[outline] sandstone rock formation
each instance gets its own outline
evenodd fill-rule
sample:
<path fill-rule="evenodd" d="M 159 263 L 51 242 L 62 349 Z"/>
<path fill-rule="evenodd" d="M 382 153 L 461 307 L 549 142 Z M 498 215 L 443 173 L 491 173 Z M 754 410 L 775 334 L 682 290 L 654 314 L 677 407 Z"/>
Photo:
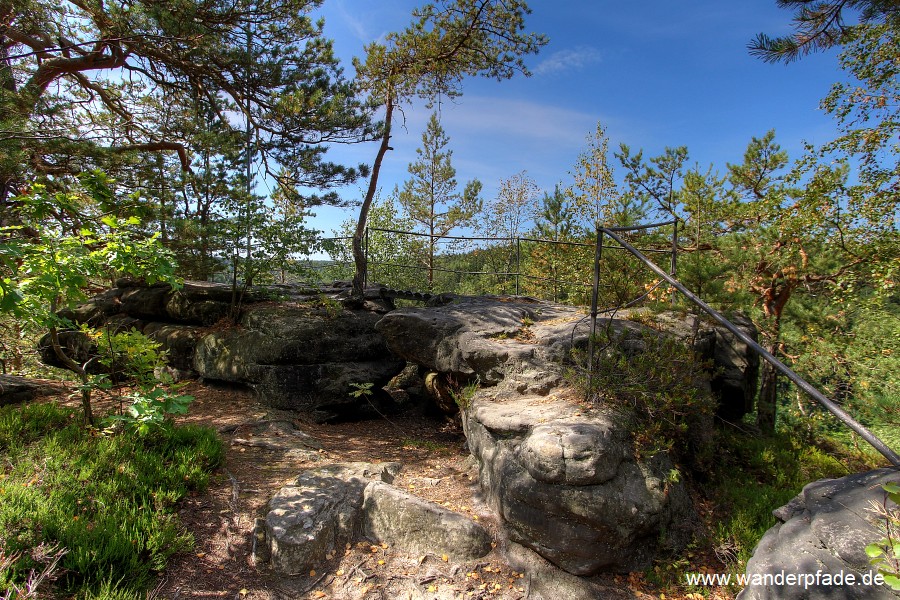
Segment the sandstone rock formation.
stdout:
<path fill-rule="evenodd" d="M 883 538 L 884 534 L 874 526 L 870 502 L 882 503 L 885 498 L 881 484 L 900 481 L 900 469 L 885 468 L 831 480 L 822 480 L 808 484 L 797 497 L 773 513 L 779 522 L 764 535 L 747 564 L 746 572 L 753 582 L 738 595 L 739 600 L 810 600 L 824 598 L 894 600 L 900 597 L 900 592 L 871 584 L 874 577 L 865 548 L 869 544 Z M 785 580 L 788 574 L 811 578 L 791 584 Z M 854 584 L 847 584 L 847 575 L 854 577 Z"/>
<path fill-rule="evenodd" d="M 137 329 L 162 344 L 167 353 L 170 373 L 177 380 L 195 377 L 249 386 L 267 406 L 305 412 L 320 420 L 356 417 L 373 413 L 369 401 L 376 404 L 385 398 L 355 398 L 353 384 L 371 383 L 376 391 L 404 368 L 406 362 L 393 356 L 374 329 L 384 307 L 377 303 L 377 292 L 370 290 L 366 309 L 345 310 L 335 298 L 345 291 L 342 286 L 311 289 L 288 286 L 272 286 L 254 289 L 245 294 L 236 326 L 223 321 L 222 326 L 210 327 L 231 314 L 232 289 L 229 285 L 190 281 L 177 291 L 166 285 L 145 286 L 122 280 L 117 286 L 62 314 L 76 323 L 108 328 L 113 332 Z M 60 340 L 67 354 L 82 364 L 89 362 L 89 372 L 100 372 L 105 368 L 96 361 L 88 361 L 97 352 L 90 340 L 78 331 L 60 332 Z M 45 338 L 39 345 L 43 362 L 55 366 L 62 366 Z"/>
<path fill-rule="evenodd" d="M 279 490 L 269 502 L 266 515 L 259 527 L 256 555 L 258 560 L 266 562 L 278 573 L 288 575 L 304 573 L 341 550 L 361 532 L 371 541 L 384 543 L 410 553 L 442 553 L 457 560 L 471 560 L 485 555 L 491 551 L 491 538 L 482 527 L 469 518 L 390 486 L 400 467 L 397 463 L 378 464 L 348 463 L 329 465 L 307 471 L 299 476 L 294 483 Z"/>
<path fill-rule="evenodd" d="M 453 303 L 438 307 L 401 309 L 388 313 L 376 326 L 396 355 L 460 382 L 478 382 L 481 388 L 470 397 L 458 396 L 469 447 L 480 463 L 480 483 L 488 502 L 502 520 L 510 539 L 527 547 L 571 573 L 585 575 L 609 570 L 626 571 L 646 567 L 662 544 L 677 547 L 686 541 L 694 513 L 685 489 L 672 474 L 674 467 L 665 455 L 639 462 L 621 421 L 604 407 L 582 404 L 562 376 L 572 348 L 585 348 L 589 333 L 586 315 L 580 310 L 522 298 L 457 298 Z M 633 321 L 601 319 L 601 327 L 610 328 L 624 353 L 642 352 L 644 335 L 663 335 Z M 736 360 L 726 367 L 752 377 L 751 361 Z M 710 353 L 718 339 L 714 328 L 705 327 Z M 737 348 L 716 356 L 746 358 L 745 349 Z"/>

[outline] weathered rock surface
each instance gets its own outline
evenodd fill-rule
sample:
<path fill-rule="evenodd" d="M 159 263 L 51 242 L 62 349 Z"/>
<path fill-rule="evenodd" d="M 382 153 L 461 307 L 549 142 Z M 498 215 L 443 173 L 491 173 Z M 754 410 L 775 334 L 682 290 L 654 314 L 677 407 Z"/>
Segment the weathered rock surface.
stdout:
<path fill-rule="evenodd" d="M 27 402 L 39 396 L 52 393 L 58 393 L 64 390 L 64 387 L 55 382 L 36 380 L 16 376 L 4 375 L 0 375 L 0 406 Z"/>
<path fill-rule="evenodd" d="M 144 286 L 121 280 L 116 287 L 63 314 L 74 322 L 121 331 L 134 328 L 161 343 L 168 356 L 168 372 L 177 380 L 199 377 L 249 386 L 256 391 L 261 401 L 271 407 L 309 412 L 317 421 L 366 415 L 371 403 L 378 404 L 381 399 L 352 397 L 353 384 L 371 383 L 376 391 L 404 368 L 406 362 L 393 356 L 374 327 L 381 316 L 376 292 L 369 290 L 367 308 L 355 310 L 345 309 L 335 298 L 347 291 L 341 286 L 313 290 L 289 286 L 271 286 L 251 290 L 244 295 L 238 326 L 209 327 L 230 314 L 232 291 L 229 285 L 190 281 L 176 291 L 166 285 Z M 90 358 L 97 352 L 89 338 L 76 331 L 60 332 L 60 340 L 65 352 L 80 364 L 89 364 L 89 372 L 102 372 L 105 367 Z M 55 366 L 63 366 L 45 338 L 39 345 L 43 362 Z"/>
<path fill-rule="evenodd" d="M 635 462 L 633 446 L 609 415 L 600 410 L 587 410 L 568 400 L 529 396 L 498 402 L 486 396 L 477 396 L 465 413 L 465 426 L 470 449 L 480 462 L 480 483 L 490 506 L 503 518 L 510 539 L 530 548 L 571 574 L 588 575 L 603 571 L 629 571 L 647 567 L 665 534 L 667 545 L 677 547 L 686 542 L 694 515 L 691 503 L 683 485 L 667 480 L 673 465 L 664 455 L 644 463 Z"/>
<path fill-rule="evenodd" d="M 485 529 L 471 519 L 384 483 L 373 480 L 365 489 L 363 507 L 363 524 L 365 535 L 372 539 L 400 547 L 409 552 L 419 554 L 430 552 L 447 555 L 456 560 L 470 560 L 484 556 L 491 551 L 491 538 Z"/>
<path fill-rule="evenodd" d="M 464 426 L 470 449 L 480 464 L 480 483 L 490 507 L 500 516 L 510 539 L 531 549 L 572 574 L 587 575 L 603 571 L 627 571 L 646 567 L 662 544 L 677 547 L 686 542 L 695 515 L 684 486 L 669 476 L 674 467 L 665 455 L 639 462 L 621 420 L 601 407 L 582 405 L 563 381 L 563 364 L 572 349 L 586 346 L 589 330 L 583 311 L 519 298 L 457 298 L 454 303 L 439 307 L 402 309 L 389 313 L 375 326 L 395 354 L 458 381 L 478 381 L 482 388 L 470 398 L 461 399 Z M 600 319 L 600 327 L 609 328 L 619 345 L 611 351 L 633 354 L 643 351 L 645 335 L 663 335 L 632 321 Z M 705 337 L 711 353 L 718 334 L 710 328 Z M 752 375 L 750 366 L 734 359 L 732 367 Z"/>
<path fill-rule="evenodd" d="M 193 365 L 198 375 L 210 379 L 246 384 L 253 388 L 265 404 L 277 408 L 310 412 L 319 411 L 323 418 L 337 415 L 358 405 L 360 400 L 349 395 L 355 390 L 351 384 L 373 383 L 374 390 L 380 388 L 405 367 L 406 362 L 393 356 L 373 327 L 381 315 L 364 310 L 354 311 L 342 309 L 331 317 L 322 309 L 305 305 L 248 306 L 241 320 L 241 327 L 211 332 L 202 338 L 196 348 Z"/>
<path fill-rule="evenodd" d="M 487 532 L 473 520 L 398 489 L 390 484 L 401 466 L 395 463 L 379 464 L 350 463 L 330 465 L 308 471 L 299 476 L 294 483 L 281 489 L 270 501 L 262 527 L 260 543 L 257 547 L 257 559 L 268 562 L 275 571 L 285 575 L 304 573 L 341 550 L 360 533 L 373 541 L 385 543 L 409 553 L 444 553 L 457 560 L 468 560 L 484 556 L 491 551 L 491 539 Z"/>
<path fill-rule="evenodd" d="M 822 480 L 808 484 L 796 498 L 773 513 L 780 522 L 764 534 L 747 565 L 746 572 L 752 582 L 737 596 L 741 600 L 813 600 L 823 598 L 896 600 L 900 594 L 885 586 L 861 585 L 859 582 L 872 581 L 873 574 L 864 550 L 867 545 L 884 537 L 872 524 L 871 501 L 882 503 L 885 499 L 881 484 L 900 481 L 900 469 L 886 468 L 830 480 Z M 825 585 L 822 577 L 823 573 L 832 576 L 853 574 L 856 585 L 837 584 Z M 817 580 L 793 585 L 785 584 L 784 577 L 789 574 L 819 576 Z M 765 582 L 764 575 L 769 575 L 773 580 Z M 780 582 L 774 577 L 782 573 Z M 754 585 L 753 577 L 761 579 Z"/>
<path fill-rule="evenodd" d="M 263 543 L 257 546 L 257 555 L 260 560 L 268 561 L 273 569 L 281 574 L 292 575 L 306 572 L 323 561 L 324 557 L 342 550 L 358 530 L 365 486 L 372 480 L 390 482 L 399 470 L 399 464 L 350 463 L 329 465 L 305 472 L 296 479 L 294 483 L 279 490 L 269 502 L 264 522 Z"/>

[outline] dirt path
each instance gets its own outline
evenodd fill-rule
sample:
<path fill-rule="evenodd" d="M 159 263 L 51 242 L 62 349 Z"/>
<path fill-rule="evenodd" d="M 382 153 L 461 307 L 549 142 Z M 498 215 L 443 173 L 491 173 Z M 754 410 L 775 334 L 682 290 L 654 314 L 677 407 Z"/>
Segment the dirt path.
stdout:
<path fill-rule="evenodd" d="M 360 600 L 391 599 L 533 598 L 529 576 L 508 566 L 499 547 L 476 563 L 456 564 L 437 554 L 410 555 L 400 550 L 361 539 L 308 573 L 295 577 L 281 577 L 253 561 L 254 527 L 270 497 L 305 469 L 334 462 L 400 462 L 403 468 L 393 484 L 477 520 L 491 532 L 499 546 L 504 543 L 494 516 L 478 497 L 477 468 L 466 447 L 461 429 L 453 423 L 417 414 L 361 422 L 326 425 L 299 422 L 295 414 L 269 409 L 256 402 L 252 393 L 244 389 L 193 382 L 183 391 L 196 397 L 187 415 L 178 421 L 213 426 L 225 442 L 225 459 L 206 492 L 189 496 L 182 502 L 178 516 L 197 541 L 191 553 L 174 557 L 147 599 L 226 598 L 237 600 L 313 599 Z M 602 598 L 729 600 L 733 595 L 718 588 L 705 595 L 673 593 L 650 584 L 644 574 L 598 576 L 592 580 L 608 591 Z M 293 426 L 312 437 L 306 445 L 286 430 Z M 113 408 L 100 397 L 94 404 L 98 414 Z"/>

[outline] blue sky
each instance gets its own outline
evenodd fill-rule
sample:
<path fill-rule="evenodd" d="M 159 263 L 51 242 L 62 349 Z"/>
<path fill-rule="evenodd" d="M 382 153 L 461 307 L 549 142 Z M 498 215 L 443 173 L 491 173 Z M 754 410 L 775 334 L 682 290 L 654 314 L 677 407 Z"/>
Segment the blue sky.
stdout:
<path fill-rule="evenodd" d="M 622 142 L 653 157 L 667 146 L 687 145 L 691 164 L 724 172 L 726 162 L 739 162 L 749 139 L 775 128 L 777 141 L 794 157 L 800 155 L 804 141 L 816 144 L 835 138 L 835 122 L 817 106 L 840 75 L 835 52 L 813 55 L 792 65 L 768 64 L 750 56 L 745 45 L 758 33 L 788 33 L 791 13 L 777 8 L 774 0 L 714 0 L 619 2 L 596 0 L 532 0 L 528 29 L 546 34 L 550 41 L 540 54 L 526 59 L 534 75 L 501 82 L 482 79 L 466 80 L 461 98 L 440 105 L 441 123 L 449 137 L 459 184 L 477 177 L 482 182 L 484 199 L 494 198 L 501 180 L 524 170 L 544 190 L 571 183 L 571 171 L 599 121 L 606 125 L 612 149 Z M 351 57 L 362 55 L 364 45 L 408 24 L 415 0 L 326 0 L 322 8 L 326 35 L 334 39 L 336 52 L 352 76 Z M 414 160 L 430 111 L 421 105 L 407 106 L 405 127 L 397 127 L 378 185 L 385 196 L 407 178 L 407 165 Z M 332 149 L 331 158 L 350 163 L 372 163 L 378 146 L 372 143 Z M 356 217 L 356 210 L 321 207 L 310 225 L 329 233 L 343 220 Z M 347 199 L 362 198 L 365 181 L 339 191 Z"/>

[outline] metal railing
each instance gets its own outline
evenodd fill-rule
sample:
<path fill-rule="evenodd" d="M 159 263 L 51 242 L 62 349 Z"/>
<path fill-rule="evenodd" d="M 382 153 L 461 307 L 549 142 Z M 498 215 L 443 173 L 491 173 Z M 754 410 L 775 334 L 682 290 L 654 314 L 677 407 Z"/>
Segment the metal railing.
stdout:
<path fill-rule="evenodd" d="M 545 285 L 580 288 L 586 296 L 594 286 L 588 281 L 576 281 L 552 276 L 548 273 L 538 274 L 524 270 L 529 256 L 524 245 L 536 246 L 544 244 L 553 247 L 581 248 L 588 252 L 595 247 L 593 243 L 581 241 L 559 240 L 552 240 L 521 236 L 509 237 L 433 235 L 385 228 L 367 227 L 363 247 L 368 267 L 367 276 L 371 273 L 373 280 L 381 267 L 393 269 L 450 274 L 477 277 L 492 276 L 508 278 L 512 282 L 513 294 L 520 295 L 525 291 L 524 282 L 534 282 Z M 505 245 L 510 253 L 508 267 L 502 270 L 492 269 L 467 270 L 436 264 L 432 266 L 418 262 L 413 264 L 379 260 L 370 250 L 370 235 L 374 232 L 423 238 L 428 245 L 450 242 L 460 242 L 468 244 L 487 242 L 487 248 L 478 248 L 483 250 L 500 247 Z M 663 253 L 671 256 L 673 270 L 676 263 L 677 248 L 674 242 L 675 236 L 673 229 L 673 243 L 671 249 L 647 248 L 641 249 L 648 253 Z M 591 259 L 590 254 L 586 253 L 583 265 L 588 266 Z M 646 225 L 632 229 L 638 230 L 649 229 Z M 438 254 L 435 258 L 448 258 L 446 254 Z M 454 291 L 434 289 L 430 291 Z M 622 250 L 612 245 L 611 249 Z"/>
<path fill-rule="evenodd" d="M 825 396 L 813 386 L 718 312 L 689 290 L 670 274 L 666 272 L 620 236 L 615 228 L 598 227 L 597 256 L 599 261 L 603 246 L 602 236 L 607 235 L 668 283 L 689 300 L 705 312 L 742 341 L 807 394 L 823 406 L 849 428 L 856 433 L 895 466 L 900 467 L 900 456 L 864 426 L 858 422 L 837 404 Z M 596 306 L 592 306 L 592 338 L 595 331 L 596 321 Z M 595 273 L 599 272 L 599 264 L 595 264 Z"/>

